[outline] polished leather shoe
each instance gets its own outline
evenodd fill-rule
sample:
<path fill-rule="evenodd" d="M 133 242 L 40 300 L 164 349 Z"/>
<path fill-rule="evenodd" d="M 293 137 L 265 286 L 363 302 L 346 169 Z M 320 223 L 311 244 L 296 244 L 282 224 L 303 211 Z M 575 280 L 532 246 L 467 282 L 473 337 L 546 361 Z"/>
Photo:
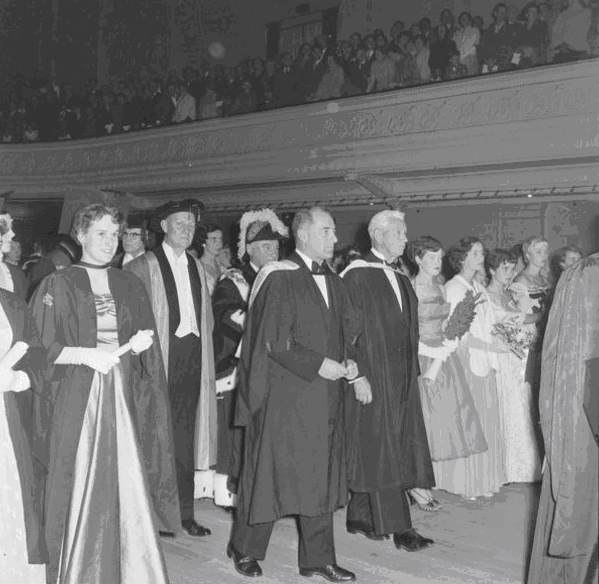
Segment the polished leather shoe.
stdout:
<path fill-rule="evenodd" d="M 397 549 L 403 549 L 410 552 L 420 551 L 435 543 L 432 539 L 426 538 L 417 533 L 415 529 L 410 529 L 401 533 L 394 533 L 393 538 L 394 543 Z"/>
<path fill-rule="evenodd" d="M 243 576 L 252 577 L 258 577 L 262 575 L 262 570 L 257 560 L 249 556 L 245 556 L 236 550 L 230 542 L 227 547 L 227 556 L 233 560 L 236 571 Z"/>
<path fill-rule="evenodd" d="M 353 534 L 358 534 L 363 536 L 371 540 L 376 541 L 383 541 L 389 539 L 389 535 L 377 535 L 373 532 L 365 529 L 361 526 L 350 524 L 346 526 L 348 533 Z"/>
<path fill-rule="evenodd" d="M 335 564 L 332 564 L 317 568 L 300 568 L 299 571 L 300 575 L 304 577 L 320 576 L 331 582 L 352 582 L 356 580 L 355 574 Z"/>
<path fill-rule="evenodd" d="M 183 529 L 188 535 L 196 537 L 201 537 L 206 536 L 211 534 L 211 530 L 199 524 L 193 519 L 182 520 L 182 525 Z"/>

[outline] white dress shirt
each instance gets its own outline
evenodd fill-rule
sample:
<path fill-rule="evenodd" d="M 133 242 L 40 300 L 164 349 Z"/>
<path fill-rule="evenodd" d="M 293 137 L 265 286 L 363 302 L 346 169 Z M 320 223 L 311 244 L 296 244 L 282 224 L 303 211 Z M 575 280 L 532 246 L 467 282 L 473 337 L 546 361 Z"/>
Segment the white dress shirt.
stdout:
<path fill-rule="evenodd" d="M 188 269 L 188 260 L 187 253 L 182 253 L 178 258 L 175 254 L 173 248 L 163 241 L 163 248 L 168 261 L 172 270 L 176 285 L 180 316 L 180 322 L 174 336 L 182 338 L 189 334 L 193 334 L 199 337 L 199 333 Z"/>
<path fill-rule="evenodd" d="M 4 261 L 0 260 L 0 288 L 1 288 L 14 293 L 14 283 L 10 271 L 8 267 Z"/>
<path fill-rule="evenodd" d="M 326 283 L 326 276 L 313 274 L 312 275 L 326 303 L 327 307 L 329 307 L 329 298 L 328 291 Z M 297 249 L 296 250 L 297 253 L 304 262 L 310 271 L 312 270 L 312 264 L 313 260 Z"/>
<path fill-rule="evenodd" d="M 402 299 L 401 293 L 395 271 L 388 269 L 383 271 L 384 272 L 391 285 L 396 296 L 399 304 L 400 310 L 403 310 Z M 383 255 L 375 249 L 373 247 L 371 250 L 374 255 L 378 258 L 384 261 L 387 261 Z"/>

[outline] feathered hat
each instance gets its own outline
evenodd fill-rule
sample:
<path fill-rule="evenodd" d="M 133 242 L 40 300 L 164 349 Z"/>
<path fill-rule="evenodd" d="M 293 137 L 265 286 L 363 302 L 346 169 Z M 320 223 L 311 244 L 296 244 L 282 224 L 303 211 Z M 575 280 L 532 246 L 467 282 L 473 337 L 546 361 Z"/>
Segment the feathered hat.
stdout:
<path fill-rule="evenodd" d="M 289 234 L 289 230 L 271 209 L 265 208 L 257 211 L 249 211 L 243 214 L 240 221 L 240 230 L 238 248 L 238 259 L 242 260 L 246 252 L 247 244 L 257 241 L 271 240 L 280 240 L 288 238 Z"/>

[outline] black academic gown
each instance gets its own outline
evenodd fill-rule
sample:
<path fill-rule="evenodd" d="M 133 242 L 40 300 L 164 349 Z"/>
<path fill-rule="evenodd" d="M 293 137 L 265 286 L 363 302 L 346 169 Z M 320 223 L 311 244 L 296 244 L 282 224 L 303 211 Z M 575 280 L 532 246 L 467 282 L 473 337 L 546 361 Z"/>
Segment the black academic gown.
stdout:
<path fill-rule="evenodd" d="M 214 319 L 213 340 L 217 386 L 219 381 L 232 375 L 236 369 L 239 361 L 236 354 L 244 329 L 230 317 L 238 311 L 247 312 L 248 298 L 234 282 L 234 277 L 242 278 L 249 292 L 256 278 L 257 273 L 250 264 L 246 264 L 239 270 L 229 270 L 218 282 L 212 295 L 212 303 Z M 217 473 L 225 474 L 231 477 L 231 486 L 235 487 L 238 478 L 242 449 L 242 430 L 234 426 L 235 389 L 217 395 L 218 419 L 217 461 L 215 469 Z"/>
<path fill-rule="evenodd" d="M 347 503 L 347 485 L 344 431 L 345 427 L 345 399 L 347 384 L 344 380 L 327 381 L 317 374 L 325 356 L 340 362 L 353 354 L 352 344 L 358 332 L 358 321 L 342 280 L 336 274 L 326 278 L 331 303 L 328 307 L 312 275 L 298 255 L 294 253 L 289 259 L 300 266 L 294 270 L 279 270 L 269 274 L 256 296 L 248 314 L 240 364 L 240 378 L 236 408 L 236 424 L 245 427 L 245 450 L 238 506 L 250 525 L 272 522 L 287 514 L 314 517 L 334 511 Z"/>
<path fill-rule="evenodd" d="M 423 416 L 417 379 L 419 374 L 417 298 L 408 279 L 397 271 L 395 276 L 402 296 L 403 311 L 399 306 L 396 296 L 383 269 L 360 267 L 349 270 L 343 277 L 353 304 L 362 316 L 362 333 L 356 345 L 362 374 L 367 376 L 372 386 L 373 402 L 363 406 L 351 394 L 347 396 L 348 460 L 349 487 L 354 492 L 375 492 L 395 486 L 405 488 L 434 486 L 434 477 Z M 367 262 L 381 263 L 380 259 L 370 253 L 363 259 Z"/>
<path fill-rule="evenodd" d="M 47 553 L 43 533 L 43 492 L 45 477 L 45 468 L 35 457 L 34 403 L 36 398 L 33 389 L 18 393 L 6 392 L 4 397 L 8 426 L 15 453 L 21 487 L 29 562 L 38 564 L 47 562 Z M 10 324 L 13 334 L 13 344 L 24 340 L 31 344 L 29 316 L 27 306 L 20 298 L 10 292 L 0 289 L 0 302 Z M 38 392 L 43 379 L 43 370 L 45 363 L 45 358 L 39 350 L 32 347 L 27 354 L 15 365 L 14 369 L 25 371 L 28 375 L 32 385 Z"/>
<path fill-rule="evenodd" d="M 50 275 L 42 281 L 30 302 L 37 335 L 47 354 L 47 365 L 36 429 L 39 439 L 45 442 L 48 473 L 45 502 L 45 534 L 50 556 L 50 574 L 56 573 L 72 486 L 75 459 L 94 372 L 90 367 L 79 365 L 53 365 L 63 347 L 95 347 L 97 343 L 96 309 L 87 270 L 72 266 Z M 170 412 L 166 392 L 166 382 L 159 345 L 156 341 L 150 348 L 138 355 L 127 353 L 121 357 L 124 383 L 128 389 L 129 405 L 146 467 L 150 493 L 160 529 L 174 532 L 180 530 L 180 515 L 176 481 Z M 150 304 L 142 282 L 134 274 L 114 268 L 108 268 L 109 285 L 116 304 L 119 344 L 124 344 L 139 330 L 156 329 Z"/>

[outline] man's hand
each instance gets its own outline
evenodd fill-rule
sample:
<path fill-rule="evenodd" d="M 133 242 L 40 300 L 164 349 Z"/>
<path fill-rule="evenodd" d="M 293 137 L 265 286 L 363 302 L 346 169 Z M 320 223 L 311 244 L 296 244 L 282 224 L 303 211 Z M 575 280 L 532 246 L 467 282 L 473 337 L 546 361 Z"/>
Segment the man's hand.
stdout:
<path fill-rule="evenodd" d="M 363 376 L 363 378 L 357 380 L 353 385 L 355 396 L 357 401 L 364 405 L 370 404 L 373 398 L 371 386 L 367 378 Z"/>
<path fill-rule="evenodd" d="M 354 379 L 358 376 L 359 372 L 356 362 L 350 359 L 346 359 L 344 364 L 347 370 L 346 377 L 349 381 Z"/>
<path fill-rule="evenodd" d="M 95 348 L 85 348 L 82 357 L 82 364 L 83 364 L 103 374 L 107 374 L 119 361 L 119 357 L 110 352 L 107 352 L 101 349 Z"/>
<path fill-rule="evenodd" d="M 318 372 L 319 376 L 325 379 L 333 381 L 339 380 L 347 375 L 347 369 L 344 365 L 329 358 L 325 357 L 325 358 Z"/>

